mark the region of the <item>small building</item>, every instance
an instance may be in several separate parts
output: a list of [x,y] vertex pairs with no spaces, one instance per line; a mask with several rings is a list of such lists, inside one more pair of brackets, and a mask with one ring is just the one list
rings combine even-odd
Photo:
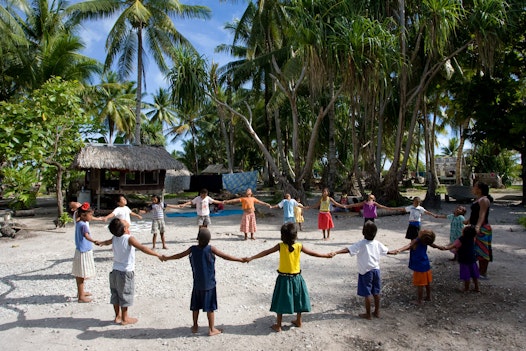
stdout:
[[82,148],[73,163],[73,168],[85,171],[84,189],[80,195],[89,202],[96,197],[98,209],[101,204],[102,197],[120,194],[159,194],[164,192],[166,171],[170,169],[179,170],[186,168],[181,162],[173,158],[164,148],[145,145],[123,145],[89,144]]

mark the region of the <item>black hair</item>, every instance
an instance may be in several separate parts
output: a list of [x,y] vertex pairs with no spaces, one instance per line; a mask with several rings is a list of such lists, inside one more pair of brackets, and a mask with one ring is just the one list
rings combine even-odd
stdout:
[[477,233],[476,229],[474,226],[468,225],[470,226],[465,226],[462,232],[462,235],[467,238],[469,239],[473,239],[476,237]]
[[154,198],[158,200],[160,203],[161,199],[160,196],[156,195],[152,195],[152,199],[154,199]]
[[211,239],[211,234],[208,228],[200,228],[198,232],[198,237],[197,235],[198,242],[198,246],[202,248],[206,247],[209,243]]
[[108,226],[109,230],[113,235],[117,237],[121,237],[124,233],[125,231],[125,227],[121,219],[117,218],[113,218]]
[[281,230],[281,239],[284,243],[288,245],[289,252],[293,252],[294,250],[293,243],[294,245],[296,238],[297,240],[297,229],[295,223],[286,223],[282,225]]
[[76,211],[79,218],[83,215],[89,213],[93,213],[93,209],[90,207],[86,209],[83,209],[81,205]]
[[362,233],[365,239],[370,241],[374,240],[375,237],[377,233],[377,227],[375,223],[371,221],[367,221],[364,225],[362,231]]
[[201,189],[199,194],[208,194],[208,190],[205,188],[203,188]]

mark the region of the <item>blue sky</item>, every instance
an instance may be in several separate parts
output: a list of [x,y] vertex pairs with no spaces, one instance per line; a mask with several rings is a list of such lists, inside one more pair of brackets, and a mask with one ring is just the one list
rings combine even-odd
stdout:
[[[174,19],[175,26],[207,61],[218,63],[220,67],[232,59],[227,55],[213,52],[219,44],[231,44],[233,38],[224,28],[225,23],[231,22],[242,15],[246,7],[246,1],[242,0],[225,2],[217,0],[182,0],[181,2],[188,5],[203,5],[211,8],[211,19],[204,20]],[[115,21],[114,17],[113,19],[100,20],[84,23],[81,36],[86,48],[82,53],[103,63],[106,57],[105,44],[107,36]],[[167,83],[163,74],[162,75],[150,57],[146,63],[146,99],[157,91],[159,87],[166,87]],[[181,148],[179,144],[167,146],[168,151]],[[134,80],[135,76],[129,78]]]

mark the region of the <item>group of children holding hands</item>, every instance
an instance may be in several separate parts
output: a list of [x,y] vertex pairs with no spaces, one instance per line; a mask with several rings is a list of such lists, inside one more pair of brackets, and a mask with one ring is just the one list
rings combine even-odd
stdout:
[[[93,276],[95,272],[92,249],[93,244],[101,246],[111,245],[114,257],[113,268],[110,274],[110,301],[114,308],[115,316],[114,321],[123,325],[136,323],[138,319],[128,316],[128,308],[133,305],[134,285],[135,249],[164,261],[180,259],[189,255],[193,278],[193,286],[190,305],[193,317],[192,333],[197,333],[199,310],[207,313],[209,336],[220,334],[222,330],[216,328],[214,312],[217,308],[217,298],[215,272],[215,256],[228,260],[247,263],[274,253],[279,253],[278,273],[272,298],[270,311],[277,313],[276,323],[271,328],[277,332],[282,331],[282,314],[296,314],[296,318],[290,323],[297,327],[302,327],[302,313],[312,311],[307,286],[301,274],[300,253],[322,258],[331,258],[339,254],[349,254],[357,257],[358,277],[357,294],[365,299],[365,313],[358,315],[366,319],[380,316],[380,295],[381,289],[380,258],[388,254],[394,255],[409,249],[409,267],[413,272],[413,283],[417,288],[417,298],[415,303],[419,305],[431,299],[432,272],[427,253],[428,246],[443,250],[454,250],[460,267],[460,278],[464,283],[464,291],[469,291],[471,278],[474,283],[474,290],[479,291],[478,278],[479,274],[473,241],[477,233],[474,226],[463,227],[465,208],[459,206],[451,216],[433,214],[421,207],[419,198],[415,198],[412,206],[401,208],[389,208],[376,203],[372,194],[362,203],[342,206],[363,206],[364,225],[362,231],[363,239],[338,251],[321,253],[309,249],[297,241],[296,208],[305,208],[297,201],[291,199],[289,194],[278,204],[273,206],[258,200],[248,190],[246,197],[225,201],[221,203],[241,202],[244,211],[241,228],[247,239],[247,233],[251,233],[251,239],[256,230],[254,207],[255,203],[284,209],[284,223],[281,227],[281,242],[250,257],[240,258],[229,255],[210,245],[209,216],[209,205],[218,202],[210,198],[204,190],[197,198],[181,205],[163,205],[158,197],[154,197],[149,211],[155,212],[152,227],[154,249],[157,232],[161,234],[162,244],[165,249],[163,207],[171,206],[179,208],[194,203],[197,209],[199,229],[197,238],[198,243],[179,253],[169,256],[161,254],[143,245],[130,234],[130,220],[125,197],[119,199],[119,209],[100,219],[105,220],[112,219],[108,227],[113,236],[110,240],[98,241],[91,236],[88,222],[93,219],[93,212],[87,203],[74,206],[76,222],[75,233],[76,250],[73,265],[73,274],[77,278],[78,302],[91,302],[90,294],[84,290],[84,279]],[[412,241],[397,250],[391,250],[375,239],[377,227],[373,220],[377,217],[376,208],[409,212],[409,225],[405,236]],[[451,222],[451,242],[444,246],[435,245],[435,232],[420,227],[422,213],[439,218],[448,218]],[[321,199],[314,207],[319,207],[319,218],[325,238],[329,238],[332,219],[327,204],[340,205],[328,196],[328,190],[324,189]]]

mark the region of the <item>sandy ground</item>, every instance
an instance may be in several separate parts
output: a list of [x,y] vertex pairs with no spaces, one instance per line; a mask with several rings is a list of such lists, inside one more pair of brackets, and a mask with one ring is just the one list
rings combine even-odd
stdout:
[[[452,253],[429,249],[434,278],[433,300],[419,307],[410,303],[417,294],[412,284],[407,252],[382,259],[383,288],[381,317],[368,321],[357,316],[364,311],[363,300],[356,295],[357,275],[356,258],[344,255],[323,259],[302,255],[302,270],[311,296],[312,312],[305,314],[303,328],[292,327],[293,316],[284,316],[284,329],[276,334],[270,327],[277,317],[269,311],[279,255],[274,254],[247,264],[225,261],[217,257],[216,270],[219,309],[216,313],[216,326],[225,330],[220,336],[208,337],[206,315],[201,312],[199,333],[190,333],[192,319],[189,306],[192,283],[189,259],[163,262],[137,251],[135,303],[129,313],[139,319],[137,324],[122,327],[113,323],[113,310],[109,302],[108,274],[112,264],[112,253],[109,247],[94,248],[98,276],[85,284],[95,299],[91,304],[78,304],[75,298],[76,290],[74,278],[70,275],[74,246],[72,224],[64,229],[44,231],[53,227],[51,214],[30,218],[14,218],[32,230],[14,239],[0,238],[0,337],[2,350],[193,350],[203,349],[238,350],[443,350],[524,350],[526,343],[526,286],[524,273],[526,253],[525,231],[516,220],[526,214],[524,207],[517,207],[516,196],[497,196],[491,210],[490,221],[494,229],[494,260],[488,270],[489,280],[481,281],[481,293],[458,293],[458,265],[450,260]],[[263,209],[258,221],[257,240],[243,241],[239,231],[240,215],[212,218],[212,245],[227,253],[240,257],[252,255],[279,243],[279,230],[282,220],[282,210]],[[317,211],[306,209],[304,229],[299,235],[299,241],[309,248],[321,252],[335,251],[361,239],[362,218],[352,214],[338,215],[329,241],[320,240],[322,234],[317,228]],[[167,255],[182,251],[195,243],[197,228],[194,218],[167,218],[168,250],[159,250]],[[407,215],[379,217],[377,238],[392,250],[407,244],[405,234]],[[424,215],[423,226],[437,231],[437,244],[447,244],[449,235],[448,221]],[[151,245],[150,222],[146,216],[143,221],[134,222],[132,232],[142,243]],[[93,237],[101,240],[111,237],[104,223],[91,222]],[[451,213],[457,204],[443,202],[440,213]]]

